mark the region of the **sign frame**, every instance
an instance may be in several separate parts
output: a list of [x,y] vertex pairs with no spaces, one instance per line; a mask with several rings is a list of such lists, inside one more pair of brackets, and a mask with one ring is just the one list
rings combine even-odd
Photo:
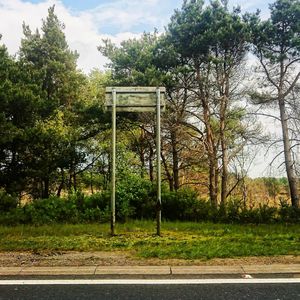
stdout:
[[[159,88],[153,87],[106,87],[105,104],[107,111],[112,111],[113,103],[113,90],[117,91],[116,92],[116,108],[117,112],[155,112],[157,105],[157,89]],[[163,87],[159,87],[160,95],[161,111],[164,111],[165,107],[165,95],[166,89]]]
[[106,87],[105,102],[106,109],[112,113],[112,144],[111,167],[111,235],[115,236],[115,224],[116,220],[115,205],[116,183],[116,112],[152,112],[156,113],[156,149],[157,179],[157,193],[156,216],[156,233],[159,237],[161,234],[161,111],[165,111],[165,97],[166,91],[165,87]]

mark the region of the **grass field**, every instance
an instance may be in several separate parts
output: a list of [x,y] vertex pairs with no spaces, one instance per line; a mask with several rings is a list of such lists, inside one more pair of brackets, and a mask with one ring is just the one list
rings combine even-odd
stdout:
[[133,221],[123,224],[117,224],[117,235],[112,238],[109,234],[109,224],[87,224],[71,225],[59,224],[35,227],[26,225],[13,227],[0,226],[0,251],[66,251],[70,250],[85,251],[130,251],[133,255],[146,258],[157,257],[162,259],[169,258],[196,259],[226,258],[252,256],[296,255],[300,255],[300,226],[279,224],[265,225],[236,225],[205,223],[169,222],[162,223],[162,237],[154,236],[155,228],[155,223],[148,221]]

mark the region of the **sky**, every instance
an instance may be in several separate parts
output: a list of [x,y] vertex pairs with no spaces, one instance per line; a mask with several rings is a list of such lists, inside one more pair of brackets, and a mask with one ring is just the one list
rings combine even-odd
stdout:
[[[137,37],[144,31],[153,31],[155,27],[161,32],[163,31],[175,9],[180,8],[184,0],[77,0],[0,0],[0,34],[3,34],[2,41],[7,47],[10,53],[15,54],[18,50],[22,34],[22,23],[24,22],[33,29],[41,27],[41,20],[47,16],[47,9],[55,3],[57,16],[63,21],[66,27],[65,31],[67,40],[71,49],[79,51],[80,56],[78,62],[78,67],[87,73],[94,68],[103,68],[107,61],[97,50],[97,46],[101,43],[102,39],[109,38],[114,42],[118,43],[125,39]],[[267,2],[259,0],[243,0],[241,1],[233,0],[229,2],[231,6],[240,5],[243,11],[254,11],[258,8],[261,9],[263,17],[267,12]]]
[[[88,73],[94,68],[104,69],[108,61],[100,53],[97,49],[103,39],[110,39],[117,44],[124,40],[135,37],[139,37],[144,31],[153,31],[155,27],[159,32],[163,32],[171,17],[175,10],[181,7],[183,0],[77,0],[0,0],[0,34],[2,34],[2,38],[1,42],[5,44],[12,55],[17,53],[22,36],[22,23],[24,22],[33,30],[41,27],[42,21],[47,15],[47,9],[55,3],[55,11],[59,18],[65,25],[65,30],[66,38],[71,49],[75,50],[79,53],[78,66],[83,72]],[[272,3],[273,0],[266,1],[258,0],[229,0],[230,7],[239,5],[244,13],[246,11],[253,12],[260,8],[262,18],[268,17],[268,3]],[[264,155],[264,151],[262,149],[250,173],[251,176],[259,176],[268,175],[267,161],[271,159]]]

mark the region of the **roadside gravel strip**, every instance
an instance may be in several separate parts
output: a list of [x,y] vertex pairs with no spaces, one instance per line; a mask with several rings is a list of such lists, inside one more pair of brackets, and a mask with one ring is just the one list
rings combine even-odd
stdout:
[[15,276],[19,277],[40,276],[87,276],[90,278],[104,277],[125,276],[140,276],[149,277],[153,276],[168,277],[172,277],[172,278],[189,276],[190,277],[205,277],[216,276],[220,277],[233,276],[236,278],[250,279],[257,278],[264,276],[279,277],[286,278],[284,277],[300,279],[300,264],[284,265],[272,264],[274,265],[252,265],[230,266],[91,266],[71,267],[67,266],[53,267],[0,267],[0,277]]
[[250,257],[226,259],[196,260],[191,260],[169,259],[163,260],[155,258],[149,259],[142,259],[123,252],[85,252],[67,251],[65,252],[0,252],[0,279],[14,278],[27,279],[39,277],[64,276],[65,278],[74,277],[78,278],[87,277],[90,279],[125,278],[162,278],[166,279],[177,278],[195,278],[199,279],[208,278],[238,278],[242,279],[265,278],[269,277],[274,278],[300,278],[300,256],[258,257]]
[[290,255],[279,256],[251,257],[229,258],[224,259],[218,258],[207,260],[193,259],[195,260],[175,259],[143,258],[137,257],[126,251],[86,251],[82,252],[76,251],[51,251],[17,252],[10,251],[6,252],[0,252],[0,267],[61,267],[98,266],[168,266],[221,266],[262,265],[272,265],[276,264],[283,265],[289,265],[300,264],[300,256]]

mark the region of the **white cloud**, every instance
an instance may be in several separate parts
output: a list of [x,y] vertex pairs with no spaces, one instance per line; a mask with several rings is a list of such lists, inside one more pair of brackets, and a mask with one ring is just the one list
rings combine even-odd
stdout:
[[[139,36],[142,31],[147,30],[151,30],[156,27],[162,30],[169,20],[169,15],[173,9],[169,6],[178,6],[182,2],[179,0],[174,1],[144,0],[119,0],[107,2],[104,4],[99,4],[96,8],[84,11],[79,11],[75,12],[63,5],[62,1],[58,0],[44,0],[43,2],[35,4],[24,0],[0,0],[0,34],[3,35],[2,42],[7,46],[10,53],[15,54],[18,50],[22,36],[22,23],[23,21],[33,29],[41,27],[41,20],[47,16],[47,9],[55,3],[57,16],[65,23],[66,27],[65,31],[67,40],[71,48],[78,51],[80,55],[77,66],[87,72],[93,68],[102,68],[108,61],[98,52],[97,47],[103,38],[109,38],[118,43],[122,40]],[[259,0],[240,1],[232,0],[231,4],[239,3],[244,9],[259,6]]]
[[160,26],[164,17],[162,17],[162,10],[157,8],[160,6],[157,6],[158,2],[157,0],[148,0],[144,1],[132,0],[131,1],[125,0],[121,0],[103,4],[94,9],[89,11],[90,13],[92,12],[94,19],[100,27],[111,27],[117,29],[121,32],[130,30],[130,28],[148,24],[147,25],[151,27]]
[[47,4],[38,4],[34,5],[30,3],[22,3],[21,1],[15,0],[5,1],[7,0],[0,0],[0,32],[3,36],[3,41],[6,45],[11,53],[15,53],[18,49],[18,48],[22,34],[22,22],[24,21],[32,26],[33,28],[41,26],[41,16],[45,15],[47,11],[47,7],[50,6],[53,1],[48,1]]
[[233,0],[228,2],[234,7],[240,6],[243,12],[247,12],[245,11],[252,12],[256,12],[257,9],[261,10],[260,11],[260,15],[262,19],[266,19],[268,18],[270,14],[269,11],[269,7],[268,3],[272,3],[276,0],[270,0],[267,2],[266,2],[259,0]]
[[17,53],[22,36],[22,25],[23,21],[33,30],[41,27],[43,18],[46,18],[48,8],[55,3],[56,7],[56,13],[66,26],[65,31],[66,37],[70,47],[73,50],[77,50],[80,55],[78,62],[79,68],[88,73],[92,68],[102,68],[107,63],[107,59],[101,55],[96,47],[101,43],[102,39],[107,38],[111,39],[114,43],[119,43],[123,40],[139,36],[139,34],[135,34],[128,31],[120,32],[114,35],[99,33],[99,25],[95,17],[98,13],[98,9],[95,11],[90,11],[74,14],[65,7],[60,1],[54,0],[48,0],[38,4],[16,0],[0,0],[0,32],[3,36],[2,41],[7,47],[11,54]]

